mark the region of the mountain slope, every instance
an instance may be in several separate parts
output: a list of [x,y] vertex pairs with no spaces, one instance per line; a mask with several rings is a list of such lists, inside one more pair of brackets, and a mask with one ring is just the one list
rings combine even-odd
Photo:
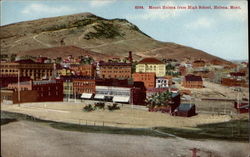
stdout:
[[[76,46],[85,50],[103,54],[110,56],[121,56],[123,57],[128,55],[128,51],[133,51],[133,54],[136,59],[143,57],[172,58],[182,60],[187,57],[194,59],[198,59],[202,58],[208,60],[217,59],[226,63],[228,62],[199,50],[173,43],[162,42],[155,40],[144,33],[136,26],[124,19],[114,19],[110,20],[99,17],[90,13],[82,13],[73,15],[48,18],[31,21],[17,23],[4,26],[1,27],[1,53],[8,53],[27,54],[25,53],[36,55],[37,50],[31,53],[31,50],[57,47],[64,46]],[[47,53],[45,54],[53,57],[53,54]]]

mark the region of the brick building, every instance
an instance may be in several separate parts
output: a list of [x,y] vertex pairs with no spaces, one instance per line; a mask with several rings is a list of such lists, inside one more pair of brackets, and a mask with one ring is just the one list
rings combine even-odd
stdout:
[[[36,100],[37,102],[54,101],[63,101],[63,83],[55,80],[43,80],[41,81],[34,81],[20,82],[20,91],[37,91],[37,96]],[[18,85],[17,83],[15,84],[10,84],[8,87],[8,89],[12,89],[16,92],[18,92]],[[21,97],[21,99],[26,99],[25,97]]]
[[182,85],[183,86],[186,88],[203,88],[203,82],[202,77],[193,75],[191,74],[189,74],[185,76],[183,80]]
[[96,74],[95,66],[91,64],[85,64],[81,65],[71,65],[70,68],[73,72],[74,71],[75,74],[81,76],[87,76],[94,77]]
[[53,73],[54,65],[52,64],[37,63],[32,60],[28,59],[29,60],[22,60],[14,62],[2,62],[0,63],[1,75],[13,75],[17,76],[20,71],[20,77],[29,77],[34,80],[40,80],[44,78],[51,78]]
[[32,90],[20,91],[20,102],[19,100],[19,96],[18,92],[12,89],[1,89],[1,95],[0,93],[1,97],[0,98],[2,103],[11,104],[23,103],[32,102],[37,102],[38,100],[38,91],[34,90]]
[[96,82],[94,78],[84,77],[80,78],[74,78],[73,81],[73,91],[76,96],[76,98],[79,98],[83,95],[81,94],[89,93],[94,94],[96,90]]
[[131,70],[132,66],[131,63],[127,63],[111,62],[99,62],[98,67],[99,70],[98,75],[101,78],[107,78],[122,79],[126,79],[131,78]]
[[[13,83],[17,83],[18,81],[18,76],[16,75],[0,75],[0,88],[5,87],[9,86],[7,85]],[[23,77],[23,76],[19,78],[21,83],[22,82],[23,82],[31,80],[31,78],[29,77]]]
[[156,77],[160,77],[165,76],[166,72],[166,68],[165,63],[164,63],[161,61],[155,58],[145,58],[138,62],[138,64],[136,66],[136,72],[154,72],[156,75]]
[[134,81],[136,81],[143,82],[145,87],[148,88],[155,88],[155,77],[156,79],[155,73],[151,72],[147,72],[143,73],[141,72],[139,73],[133,73],[132,76]]

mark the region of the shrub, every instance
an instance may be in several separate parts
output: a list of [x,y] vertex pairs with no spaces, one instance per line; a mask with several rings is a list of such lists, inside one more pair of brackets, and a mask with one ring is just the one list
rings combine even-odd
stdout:
[[90,103],[89,105],[88,105],[84,107],[83,106],[83,111],[88,112],[94,111],[95,109],[95,107],[94,109]]
[[111,107],[111,105],[108,106],[108,109],[111,111],[115,110],[119,110],[121,108],[117,105],[119,104],[114,103]]

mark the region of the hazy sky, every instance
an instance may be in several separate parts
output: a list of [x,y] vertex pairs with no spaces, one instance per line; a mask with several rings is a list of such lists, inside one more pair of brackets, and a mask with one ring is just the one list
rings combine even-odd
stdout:
[[[69,1],[63,0],[59,1],[55,0],[51,1],[41,0],[26,1],[18,0],[1,1],[1,25],[42,18],[85,12],[90,12],[99,16],[110,19],[115,18],[125,18],[139,27],[144,32],[157,40],[176,43],[188,46],[202,50],[225,59],[248,59],[248,38],[247,1],[240,0],[232,1],[214,0],[204,1],[190,1],[178,0],[172,1],[150,0],[101,0],[95,1],[85,0],[73,0]],[[148,9],[148,6],[213,6],[236,6],[240,6],[240,9],[172,9]],[[135,9],[135,6],[144,6],[144,9]]]

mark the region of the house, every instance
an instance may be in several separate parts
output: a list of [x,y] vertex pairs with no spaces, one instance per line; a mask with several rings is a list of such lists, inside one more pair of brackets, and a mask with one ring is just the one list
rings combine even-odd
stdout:
[[186,66],[179,66],[179,73],[183,76],[185,76],[187,74],[187,70]]
[[184,103],[186,104],[180,104],[176,109],[174,112],[174,115],[178,116],[187,117],[195,116],[196,114],[196,108],[195,104],[188,104]]
[[139,82],[143,82],[145,87],[148,88],[155,88],[155,73],[151,72],[147,72],[143,73],[144,72],[140,72],[138,73],[134,73],[132,74],[133,80]]
[[201,76],[197,76],[190,74],[189,74],[185,76],[183,80],[182,85],[183,86],[186,88],[203,88],[203,81]]
[[193,71],[193,74],[197,76],[201,76],[202,78],[206,78],[213,79],[215,74],[214,73],[214,72],[207,70],[197,70]]
[[154,72],[156,75],[156,77],[161,77],[165,76],[166,72],[166,67],[165,63],[164,63],[161,61],[155,58],[145,58],[138,62],[138,64],[136,66],[136,72]]
[[200,59],[201,60],[196,60],[192,63],[192,67],[195,68],[200,68],[205,66],[206,62],[205,61]]
[[222,85],[231,87],[236,86],[246,87],[247,85],[246,80],[243,78],[247,75],[245,73],[237,72],[231,72],[228,77],[225,77],[221,79],[221,83]]

